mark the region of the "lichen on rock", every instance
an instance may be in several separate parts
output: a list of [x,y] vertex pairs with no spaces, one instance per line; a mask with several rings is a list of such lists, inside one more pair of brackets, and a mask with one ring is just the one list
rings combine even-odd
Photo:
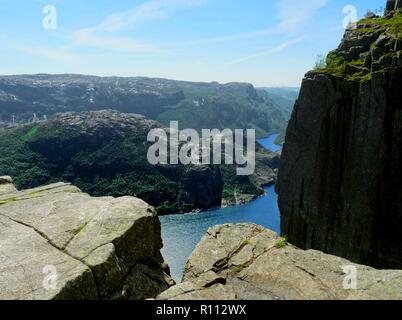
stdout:
[[0,229],[0,299],[145,299],[154,297],[173,284],[160,252],[162,245],[159,221],[152,207],[141,200],[131,197],[114,198],[110,197],[93,198],[71,185],[62,183],[59,183],[43,187],[0,195]]
[[[402,283],[402,271],[384,270],[377,270],[373,268],[356,264],[344,259],[312,250],[304,251],[290,244],[279,246],[275,245],[283,238],[278,238],[274,232],[254,224],[234,224],[211,227],[192,254],[187,263],[182,283],[175,285],[157,297],[158,300],[230,300],[234,299],[243,300],[304,300],[393,299],[398,300],[402,299],[402,294],[400,290]],[[345,288],[345,280],[347,276],[344,270],[344,266],[356,268],[356,288]]]

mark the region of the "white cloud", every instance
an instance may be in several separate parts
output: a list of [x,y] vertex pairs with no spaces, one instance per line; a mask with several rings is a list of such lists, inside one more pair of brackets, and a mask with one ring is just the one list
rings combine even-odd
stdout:
[[202,4],[206,0],[150,0],[134,8],[127,11],[113,14],[107,17],[103,22],[98,25],[95,29],[101,31],[110,31],[108,32],[118,31],[132,26],[136,24],[154,20],[164,19],[168,17],[177,10],[184,8]]
[[200,5],[207,0],[150,0],[127,11],[112,14],[105,18],[101,23],[96,26],[79,30],[73,34],[73,40],[76,45],[86,46],[101,49],[114,50],[133,53],[140,52],[152,52],[158,50],[156,46],[152,44],[125,37],[120,37],[106,36],[105,33],[112,33],[131,28],[139,24],[156,20],[165,19],[171,16],[177,10],[193,6]]
[[94,48],[132,53],[154,52],[158,50],[156,46],[152,44],[136,40],[132,38],[124,37],[100,36],[88,29],[83,29],[76,32],[73,38],[74,44],[80,46],[80,45]]
[[318,10],[325,6],[330,0],[277,0],[277,14],[279,21],[277,25],[270,28],[256,30],[249,32],[240,33],[190,41],[178,45],[181,46],[206,45],[208,44],[221,43],[227,42],[247,40],[285,33],[289,33],[300,30],[303,25],[316,14]]
[[233,65],[257,58],[268,55],[281,52],[287,48],[298,43],[302,42],[304,39],[304,37],[299,37],[283,43],[269,50],[257,53],[229,62],[227,65]]
[[25,47],[27,46],[21,47],[16,47],[16,49],[22,52],[32,55],[41,57],[55,61],[64,64],[70,65],[74,65],[79,62],[79,58],[75,55],[66,51],[64,48],[60,48],[54,49],[55,48],[35,47]]
[[278,28],[279,32],[288,32],[293,31],[300,27],[308,20],[314,16],[317,11],[327,4],[329,0],[279,0],[277,4],[278,11],[278,15],[280,22]]

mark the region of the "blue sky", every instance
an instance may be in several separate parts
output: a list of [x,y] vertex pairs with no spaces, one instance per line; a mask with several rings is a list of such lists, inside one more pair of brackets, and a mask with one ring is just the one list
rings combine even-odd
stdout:
[[[368,9],[377,10],[384,6],[386,0],[147,0],[0,0],[0,74],[60,73],[77,73],[107,76],[147,76],[196,81],[249,82],[257,86],[299,86],[304,73],[312,68],[318,54],[323,54],[337,47],[343,34],[343,22],[348,13],[342,13],[346,5],[355,6],[358,19],[364,16]],[[43,19],[47,16],[42,12],[45,5],[53,5],[57,11],[57,28],[49,30],[43,27]]]

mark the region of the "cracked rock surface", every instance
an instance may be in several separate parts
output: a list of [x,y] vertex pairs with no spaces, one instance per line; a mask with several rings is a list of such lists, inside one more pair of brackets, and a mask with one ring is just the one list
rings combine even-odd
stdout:
[[[373,268],[355,264],[345,259],[333,256],[314,250],[305,251],[288,244],[273,232],[260,226],[252,224],[237,224],[235,225],[222,225],[211,228],[201,241],[187,262],[183,282],[172,287],[156,298],[160,300],[225,300],[238,299],[242,300],[307,299],[315,300],[350,299],[402,299],[402,271],[394,270],[377,270]],[[357,268],[356,290],[344,289],[344,283],[346,274],[343,268],[345,266]]]
[[[159,221],[151,207],[141,200],[131,197],[115,198],[109,197],[93,198],[71,185],[62,183],[58,183],[47,186],[18,192],[10,187],[7,192],[0,192],[0,299],[145,299],[154,297],[173,284],[160,252],[162,245]],[[1,186],[10,185],[12,180],[0,178]]]

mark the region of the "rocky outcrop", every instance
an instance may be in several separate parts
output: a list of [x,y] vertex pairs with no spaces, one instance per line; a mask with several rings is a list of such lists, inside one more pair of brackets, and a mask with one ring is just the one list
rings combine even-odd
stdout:
[[400,0],[387,0],[385,12],[385,14],[387,14],[393,11],[393,10],[400,9],[402,8],[402,1]]
[[[256,160],[256,173],[252,176],[237,176],[234,165],[152,165],[148,160],[147,154],[152,144],[147,138],[150,130],[164,127],[160,124],[141,115],[127,114],[112,110],[102,110],[91,112],[72,112],[57,114],[45,121],[0,132],[0,153],[2,157],[0,164],[0,174],[11,175],[19,189],[31,188],[57,181],[65,181],[73,184],[92,196],[112,196],[116,197],[127,195],[138,197],[156,208],[157,213],[161,215],[187,213],[221,206],[223,202],[236,203],[234,193],[249,200],[264,193],[261,184],[271,184],[275,182],[278,162],[278,155],[257,147]],[[165,128],[166,133],[169,138],[169,129]]]
[[[274,185],[277,179],[278,170],[280,159],[280,154],[266,149],[258,144],[257,143],[255,151],[255,171],[250,177],[238,176],[234,181],[228,178],[227,174],[223,173],[224,178],[224,196],[222,200],[222,207],[228,207],[234,205],[242,205],[252,201],[264,194],[263,187],[267,186]],[[254,188],[250,188],[249,180],[255,187]],[[227,192],[227,190],[231,190],[233,192]],[[236,176],[236,173],[231,174]]]
[[93,198],[71,185],[62,183],[58,183],[43,187],[0,195],[0,299],[33,299],[37,300],[58,299],[144,299],[154,297],[173,284],[160,252],[162,245],[159,221],[152,208],[141,200],[131,197],[114,198],[110,197]]
[[13,182],[12,178],[8,176],[0,176],[0,195],[9,193],[16,192],[17,190],[14,185]]
[[276,183],[277,177],[280,161],[280,153],[277,153],[257,147],[256,152],[256,165],[255,172],[252,177],[253,181],[257,184],[261,186],[272,185]]
[[221,196],[223,183],[219,167],[215,166],[191,166],[185,175],[184,182],[184,189],[187,191],[182,201],[186,204],[194,206],[202,210],[206,210],[221,205]]
[[[0,173],[12,176],[19,189],[31,188],[57,181],[65,181],[71,183],[92,196],[112,196],[116,197],[128,195],[138,197],[156,208],[158,214],[176,214],[208,209],[221,205],[222,197],[223,183],[219,166],[151,165],[147,158],[147,153],[153,143],[148,142],[147,136],[152,129],[164,127],[162,125],[141,115],[127,114],[112,110],[102,110],[91,112],[72,112],[57,114],[45,121],[0,132],[0,152],[2,156],[0,163]],[[252,186],[252,181],[246,180],[243,184]]]
[[[211,228],[201,241],[187,262],[183,282],[172,287],[156,298],[160,300],[228,300],[236,299],[245,300],[277,300],[281,299],[304,300],[389,299],[401,300],[402,296],[400,289],[402,285],[402,271],[379,270],[361,265],[354,264],[347,260],[312,250],[306,251],[297,248],[287,243],[285,239],[278,238],[274,232],[253,224],[238,224],[236,225],[222,225]],[[356,270],[356,288],[348,282],[348,270]]]
[[402,12],[393,10],[385,17],[365,18],[347,31],[339,48],[328,55],[326,67],[309,72],[303,81],[300,95],[287,130],[286,141],[282,154],[277,187],[281,217],[282,231],[294,245],[306,249],[316,249],[380,268],[402,268],[402,235],[400,231],[402,224],[402,138],[402,105],[400,99],[402,88],[402,42],[401,38]]
[[59,165],[68,165],[77,154],[84,152],[94,152],[104,147],[113,142],[133,136],[138,137],[141,143],[145,143],[147,134],[151,130],[161,125],[156,122],[147,119],[143,116],[135,114],[125,114],[112,110],[102,110],[94,112],[73,112],[61,113],[56,115],[45,122],[40,123],[35,126],[27,142],[29,149],[38,153],[52,163]]

